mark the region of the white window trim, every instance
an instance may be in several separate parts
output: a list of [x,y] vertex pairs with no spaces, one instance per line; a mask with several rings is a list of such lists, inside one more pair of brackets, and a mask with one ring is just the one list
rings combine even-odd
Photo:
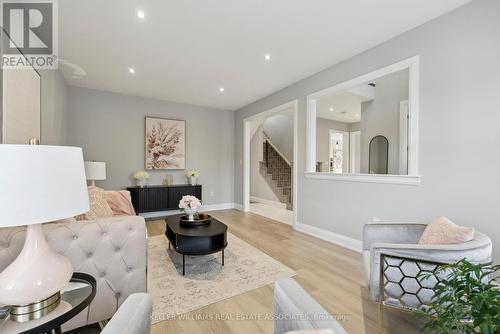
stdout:
[[[347,181],[385,183],[400,184],[420,184],[420,178],[418,168],[418,132],[419,104],[419,66],[420,60],[418,55],[410,58],[363,75],[311,94],[307,96],[306,137],[306,170],[305,174],[307,178],[315,178]],[[409,121],[408,150],[408,175],[384,175],[362,174],[344,174],[316,173],[316,113],[317,99],[327,95],[341,92],[364,83],[404,69],[409,69],[409,112],[410,116]]]
[[309,179],[318,179],[333,180],[355,182],[377,183],[392,184],[415,185],[420,185],[421,181],[421,176],[397,175],[373,174],[344,174],[321,172],[305,172],[305,177]]

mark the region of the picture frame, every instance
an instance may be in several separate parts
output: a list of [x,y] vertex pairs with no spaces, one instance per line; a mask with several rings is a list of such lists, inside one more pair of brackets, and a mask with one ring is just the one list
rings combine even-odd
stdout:
[[145,116],[145,170],[184,170],[186,165],[186,124],[185,120],[177,120]]

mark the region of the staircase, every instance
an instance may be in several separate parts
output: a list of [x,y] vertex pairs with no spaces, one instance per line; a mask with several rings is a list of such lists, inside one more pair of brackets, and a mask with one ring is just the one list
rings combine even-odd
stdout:
[[269,139],[264,132],[263,149],[263,161],[260,161],[260,173],[264,178],[266,182],[270,187],[281,203],[285,203],[288,210],[293,210],[292,199],[292,164],[286,160],[283,156],[269,140]]

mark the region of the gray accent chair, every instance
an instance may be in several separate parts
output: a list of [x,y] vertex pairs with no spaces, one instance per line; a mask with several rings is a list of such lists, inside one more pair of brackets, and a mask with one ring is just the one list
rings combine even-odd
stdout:
[[275,334],[282,334],[290,331],[316,329],[331,329],[334,334],[348,334],[339,323],[315,300],[292,278],[278,280],[275,284],[274,292],[275,312],[274,317]]
[[[64,331],[107,320],[113,316],[121,304],[133,293],[146,292],[147,240],[147,233],[144,218],[137,216],[121,216],[88,221],[58,222],[43,225],[46,238],[51,247],[68,258],[73,265],[74,271],[86,273],[91,275],[97,280],[97,291],[94,299],[90,306],[63,326]],[[21,227],[0,229],[0,272],[13,261],[20,252],[25,240],[25,228]]]
[[151,326],[152,300],[150,295],[145,293],[137,293],[129,296],[125,301],[102,331],[101,334],[149,334]]
[[[401,269],[402,275],[419,276],[405,273],[405,269],[409,272],[432,271],[432,265],[451,263],[457,262],[464,258],[475,263],[486,263],[491,262],[492,252],[492,243],[489,237],[477,231],[475,232],[473,240],[459,244],[437,245],[425,245],[417,244],[427,224],[419,223],[402,223],[374,222],[365,225],[363,235],[363,257],[366,275],[371,299],[378,302],[381,296],[379,292],[383,292],[382,298],[387,294],[400,299],[401,286],[392,285],[393,291],[380,290],[381,268],[381,258],[387,257],[391,259],[389,263],[383,263],[398,269],[393,272],[403,278],[397,270]],[[421,288],[433,289],[427,282],[418,282],[414,280],[407,280],[408,290],[417,293]],[[416,308],[421,306],[423,298],[419,298],[418,302],[415,298],[408,298],[405,307]],[[388,284],[384,289],[391,288]],[[431,296],[427,296],[428,301]]]

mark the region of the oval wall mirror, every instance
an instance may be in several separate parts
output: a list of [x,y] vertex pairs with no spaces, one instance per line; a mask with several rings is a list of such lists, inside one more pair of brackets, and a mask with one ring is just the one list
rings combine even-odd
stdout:
[[369,145],[369,174],[388,174],[388,140],[385,136],[379,135],[372,138]]

